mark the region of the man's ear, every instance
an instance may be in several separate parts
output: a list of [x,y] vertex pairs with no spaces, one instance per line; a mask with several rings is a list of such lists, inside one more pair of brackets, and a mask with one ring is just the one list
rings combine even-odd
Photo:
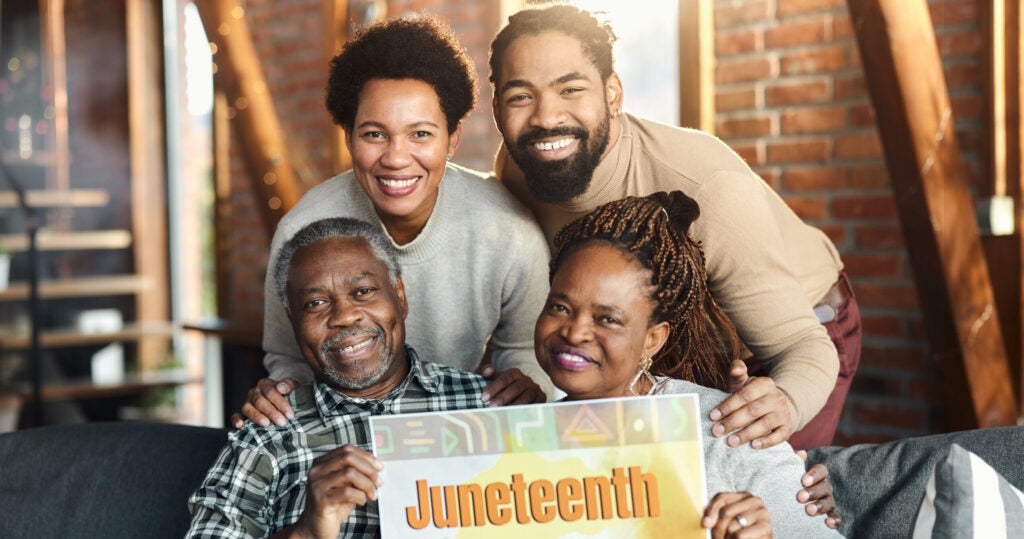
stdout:
[[649,356],[653,357],[657,354],[667,341],[670,334],[670,326],[667,321],[663,321],[648,328],[646,335],[645,342],[644,353]]
[[406,297],[404,289],[404,284],[400,275],[396,279],[395,291],[399,301],[400,307],[402,314],[402,319],[405,320],[408,314],[408,306]]
[[492,115],[495,123],[500,132],[501,122],[501,113],[500,108],[498,102],[498,97],[494,96],[492,99]]
[[613,113],[621,112],[623,100],[623,89],[621,80],[616,72],[612,72],[605,84],[605,91],[608,108]]

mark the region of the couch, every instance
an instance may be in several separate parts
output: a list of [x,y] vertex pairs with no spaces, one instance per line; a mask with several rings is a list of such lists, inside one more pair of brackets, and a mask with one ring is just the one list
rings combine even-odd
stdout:
[[[190,518],[185,501],[200,482],[225,442],[226,430],[170,424],[124,422],[120,423],[91,423],[38,428],[0,435],[0,538],[80,538],[181,538],[187,530]],[[820,448],[809,452],[809,461],[826,463],[836,490],[845,536],[871,538],[906,537],[921,501],[925,484],[936,462],[946,454],[952,441],[981,456],[1018,488],[1024,485],[1024,427],[1009,427],[916,438],[892,443]]]

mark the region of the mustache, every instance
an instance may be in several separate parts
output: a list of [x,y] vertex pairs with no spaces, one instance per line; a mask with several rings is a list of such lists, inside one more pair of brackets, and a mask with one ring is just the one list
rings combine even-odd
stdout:
[[582,127],[576,126],[562,126],[551,129],[534,128],[520,135],[516,140],[516,145],[520,148],[526,149],[533,141],[544,138],[567,136],[574,136],[578,138],[582,141],[586,141],[588,137],[588,131]]
[[363,334],[369,334],[375,336],[382,342],[386,342],[386,337],[382,329],[378,327],[370,327],[368,328],[353,328],[343,330],[322,343],[320,347],[321,355],[326,356],[331,350],[339,347],[343,341],[349,338]]

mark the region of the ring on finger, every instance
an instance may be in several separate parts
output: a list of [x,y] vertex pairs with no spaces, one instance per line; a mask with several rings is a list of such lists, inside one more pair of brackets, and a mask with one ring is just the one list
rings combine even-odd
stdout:
[[735,520],[739,524],[741,528],[746,528],[749,524],[746,518],[745,518],[742,514],[737,516]]

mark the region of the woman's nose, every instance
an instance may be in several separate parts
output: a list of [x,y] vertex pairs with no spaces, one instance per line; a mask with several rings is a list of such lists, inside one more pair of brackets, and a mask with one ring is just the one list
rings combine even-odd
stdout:
[[592,337],[592,330],[590,324],[582,317],[573,317],[565,322],[562,327],[562,336],[569,344],[577,344],[589,341]]
[[411,160],[411,156],[409,148],[405,142],[400,140],[392,140],[387,145],[381,157],[381,164],[388,168],[397,169],[403,168],[409,164]]

